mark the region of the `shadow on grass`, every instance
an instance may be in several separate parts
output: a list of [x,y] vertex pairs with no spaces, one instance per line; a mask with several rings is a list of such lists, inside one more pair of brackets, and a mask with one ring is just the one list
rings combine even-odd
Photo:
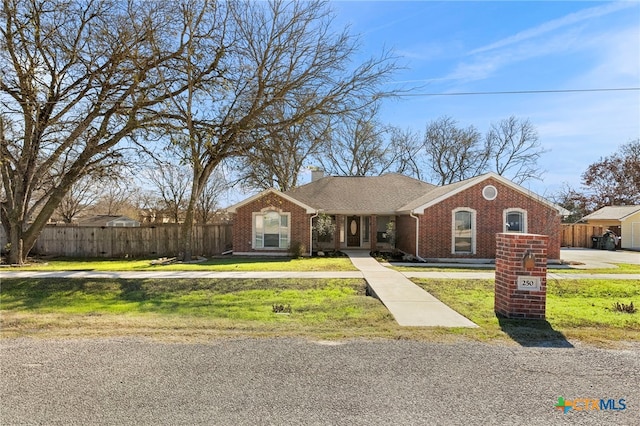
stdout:
[[19,279],[2,280],[2,304],[5,309],[16,306],[28,310],[38,309],[44,307],[57,306],[61,304],[59,294],[68,294],[86,291],[85,281],[67,280]]
[[149,296],[146,291],[141,282],[132,280],[130,281],[120,281],[120,286],[121,290],[120,297],[125,300],[132,302],[141,302],[149,300]]
[[541,347],[564,348],[572,348],[574,347],[561,332],[554,330],[548,321],[544,320],[536,320],[510,319],[498,316],[499,324],[502,330],[512,339],[523,347]]

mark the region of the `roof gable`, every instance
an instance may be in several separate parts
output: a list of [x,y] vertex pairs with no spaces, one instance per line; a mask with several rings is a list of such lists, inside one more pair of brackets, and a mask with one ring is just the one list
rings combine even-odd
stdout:
[[238,208],[257,200],[266,195],[270,194],[274,194],[283,198],[297,205],[306,210],[306,212],[311,214],[316,213],[316,209],[278,190],[274,188],[270,188],[241,201],[227,208],[227,211],[231,213],[236,213]]
[[502,184],[558,211],[562,215],[569,215],[569,211],[547,200],[533,192],[493,172],[489,172],[469,179],[436,188],[423,196],[403,206],[399,211],[417,214],[423,214],[425,209],[441,202],[478,184],[490,179],[494,179],[498,181]]

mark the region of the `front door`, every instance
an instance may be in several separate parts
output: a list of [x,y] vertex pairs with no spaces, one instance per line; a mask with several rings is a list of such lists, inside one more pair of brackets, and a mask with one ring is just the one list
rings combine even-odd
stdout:
[[360,216],[348,216],[347,219],[347,247],[360,247]]

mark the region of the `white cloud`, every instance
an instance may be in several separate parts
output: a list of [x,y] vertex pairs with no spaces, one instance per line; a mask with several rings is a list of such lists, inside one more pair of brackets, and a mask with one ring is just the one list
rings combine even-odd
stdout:
[[[613,80],[612,75],[626,74],[638,80],[638,68],[640,64],[638,44],[640,33],[637,23],[633,27],[621,28],[617,27],[594,29],[588,25],[587,20],[595,19],[614,12],[631,7],[638,7],[633,2],[615,3],[580,11],[521,32],[468,53],[469,59],[459,63],[444,79],[457,80],[462,83],[487,79],[510,65],[529,60],[537,59],[540,64],[543,59],[570,65],[572,60],[577,59],[577,55],[592,56],[591,60],[600,64],[591,67],[597,80],[589,79],[589,87],[601,87],[604,82]],[[576,61],[574,75],[580,75],[583,71]]]
[[637,87],[640,83],[640,25],[627,28],[622,28],[609,32],[591,40],[589,47],[597,51],[600,56],[600,62],[582,76],[582,81],[586,84],[591,83],[617,86],[626,85]]
[[482,47],[475,49],[469,53],[472,55],[502,48],[535,38],[567,26],[573,25],[588,20],[601,17],[627,8],[637,6],[632,2],[617,2],[583,10],[570,14],[558,19],[550,21],[533,28],[522,31],[514,35]]

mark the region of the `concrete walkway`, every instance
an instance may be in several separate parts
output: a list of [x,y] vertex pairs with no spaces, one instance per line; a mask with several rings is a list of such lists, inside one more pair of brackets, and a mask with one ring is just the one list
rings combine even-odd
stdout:
[[343,251],[348,255],[354,266],[361,271],[371,291],[387,308],[400,326],[435,327],[478,327],[474,323],[450,308],[412,282],[401,273],[390,269],[383,266],[373,258],[365,251]]

